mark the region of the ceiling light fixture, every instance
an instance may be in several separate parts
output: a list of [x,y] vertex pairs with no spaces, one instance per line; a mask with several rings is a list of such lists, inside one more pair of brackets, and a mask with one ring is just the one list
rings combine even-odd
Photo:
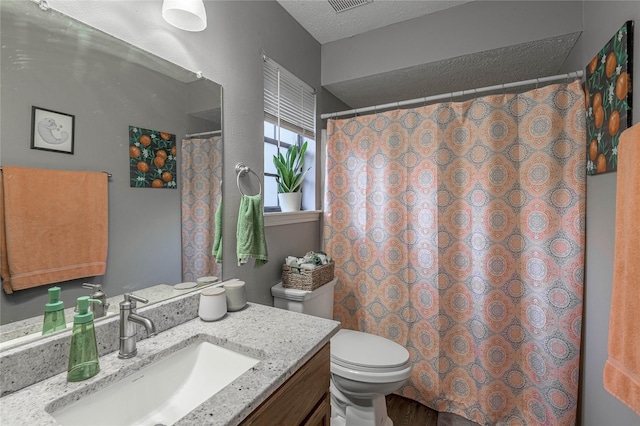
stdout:
[[164,0],[162,8],[162,17],[170,24],[180,29],[194,32],[204,30],[207,25],[206,11],[203,0]]

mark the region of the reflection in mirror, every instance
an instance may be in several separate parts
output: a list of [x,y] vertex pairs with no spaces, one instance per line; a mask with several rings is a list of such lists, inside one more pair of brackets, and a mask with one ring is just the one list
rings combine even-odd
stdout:
[[[38,340],[42,336],[43,316],[38,316],[6,324],[0,327],[0,352],[18,346]],[[185,289],[179,289],[174,286],[165,284],[161,284],[137,290],[135,294],[148,300],[150,304],[162,301],[214,285],[216,282],[207,282],[196,283],[196,286]],[[119,314],[119,304],[124,300],[123,295],[117,295],[107,299],[108,308],[103,317],[94,319],[95,323]],[[56,331],[47,335],[70,332],[73,326],[73,317],[75,313],[75,307],[68,307],[64,311],[64,317],[66,321],[66,329]]]
[[[61,287],[61,299],[67,309],[73,308],[77,297],[92,294],[82,287],[83,282],[102,284],[103,290],[111,300],[119,300],[125,292],[145,293],[148,288],[161,289],[159,298],[171,297],[177,293],[173,285],[205,276],[222,277],[221,265],[211,260],[215,214],[222,199],[222,86],[53,10],[41,11],[37,4],[26,1],[0,1],[1,81],[0,165],[63,170],[108,171],[111,175],[108,186],[108,240],[107,269],[105,275],[49,284],[0,295],[1,334],[31,323],[41,327],[48,287],[55,285]],[[130,184],[134,177],[130,169],[130,126],[176,135],[176,188],[140,188]],[[33,105],[75,116],[74,150],[72,154],[30,149],[31,112]],[[208,153],[206,158],[191,158],[194,164],[207,163],[206,175],[193,174],[197,166],[184,164],[183,153],[190,145],[206,143],[201,149]],[[204,175],[209,183],[206,196],[186,196],[189,202],[185,208],[182,194],[194,179],[203,179]],[[208,228],[193,235],[191,242],[183,231],[191,226],[184,222],[189,219],[199,223],[202,209],[207,211]],[[207,233],[204,249],[201,236]],[[203,251],[195,254],[194,247]]]

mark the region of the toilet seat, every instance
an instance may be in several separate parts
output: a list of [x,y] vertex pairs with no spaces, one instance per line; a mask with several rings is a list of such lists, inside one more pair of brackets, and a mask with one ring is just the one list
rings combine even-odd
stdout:
[[352,330],[340,330],[331,340],[331,373],[353,380],[374,383],[384,383],[405,380],[410,373],[409,353],[404,347],[388,339],[378,336]]

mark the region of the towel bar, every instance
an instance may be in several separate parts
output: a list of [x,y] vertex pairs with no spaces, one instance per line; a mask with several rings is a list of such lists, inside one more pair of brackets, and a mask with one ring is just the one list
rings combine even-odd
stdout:
[[[109,179],[110,177],[111,179],[112,175],[111,173],[106,171],[103,171],[101,172],[106,174]],[[1,172],[2,168],[0,165],[0,170]]]
[[255,195],[260,195],[262,192],[262,186],[260,180],[260,178],[257,173],[243,163],[239,163],[235,165],[235,170],[237,174],[237,187],[242,196],[246,195],[242,190],[240,186],[240,177],[242,177],[249,172],[255,175],[258,179],[259,187],[259,192]]

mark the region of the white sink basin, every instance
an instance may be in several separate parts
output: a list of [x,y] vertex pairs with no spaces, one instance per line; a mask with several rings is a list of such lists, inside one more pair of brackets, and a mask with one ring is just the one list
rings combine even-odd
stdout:
[[61,425],[171,425],[194,409],[259,362],[258,359],[206,342],[199,342],[190,345],[124,378],[53,413],[52,415]]

